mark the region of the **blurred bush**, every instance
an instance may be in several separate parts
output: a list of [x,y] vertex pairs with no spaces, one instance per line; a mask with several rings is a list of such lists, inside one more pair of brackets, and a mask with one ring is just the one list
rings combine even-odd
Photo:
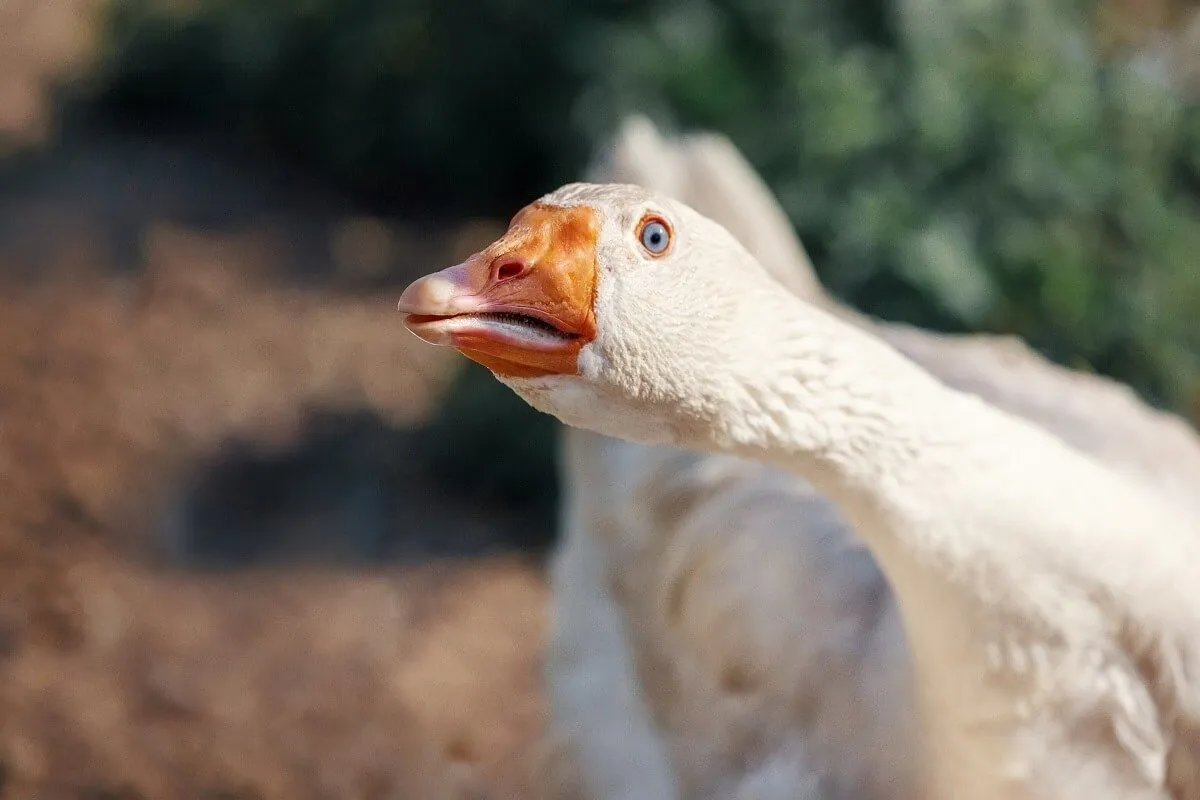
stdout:
[[139,123],[197,124],[246,145],[259,146],[297,162],[359,195],[423,213],[435,209],[495,211],[526,200],[531,192],[549,190],[565,166],[583,162],[590,142],[573,126],[569,110],[590,76],[596,74],[597,32],[625,4],[618,2],[487,0],[459,3],[430,0],[242,0],[111,0],[99,69],[92,81],[101,105]]
[[196,0],[183,6],[154,0],[113,0],[105,55],[93,85],[101,107],[138,119],[185,122],[300,161],[344,187],[403,211],[508,213],[538,193],[579,175],[584,160],[626,110],[643,110],[670,126],[711,128],[728,133],[775,188],[830,288],[866,311],[939,329],[1013,331],[1058,361],[1129,381],[1152,401],[1184,410],[1194,403],[1200,383],[1200,257],[1200,105],[1173,89],[1167,65],[1100,27],[1106,16],[1081,0],[677,0],[543,2],[495,0],[456,4],[426,0]]

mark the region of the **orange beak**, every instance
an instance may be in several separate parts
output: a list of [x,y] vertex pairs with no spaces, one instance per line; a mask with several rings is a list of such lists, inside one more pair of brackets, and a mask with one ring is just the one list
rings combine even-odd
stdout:
[[405,324],[417,336],[433,344],[449,345],[501,376],[529,378],[557,374],[576,374],[579,350],[596,336],[593,305],[596,269],[596,242],[599,229],[598,213],[587,207],[565,208],[534,203],[519,212],[502,238],[460,264],[419,279],[404,290],[397,308],[406,315]]

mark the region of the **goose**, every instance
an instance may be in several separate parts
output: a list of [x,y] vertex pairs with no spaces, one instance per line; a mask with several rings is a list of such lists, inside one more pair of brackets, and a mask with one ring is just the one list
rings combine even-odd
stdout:
[[[882,578],[865,551],[811,486],[783,471],[735,457],[641,445],[567,427],[560,432],[561,538],[550,564],[551,613],[543,666],[549,713],[539,786],[546,800],[669,800],[676,797],[772,800],[903,800],[914,796],[911,703],[902,631]],[[754,253],[795,293],[815,297],[820,288],[789,222],[765,185],[727,138],[706,132],[668,140],[645,117],[635,116],[625,120],[612,144],[599,153],[589,173],[657,187],[697,205],[754,246]]]
[[[907,798],[915,795],[908,669],[897,613],[882,577],[830,504],[805,482],[777,469],[733,457],[642,445],[566,427],[562,449],[564,504],[561,542],[551,566],[552,621],[544,667],[550,703],[548,797],[631,798]],[[628,119],[592,175],[657,188],[689,203],[730,230],[779,281],[794,292],[872,330],[945,382],[1022,415],[1099,459],[1194,503],[1200,476],[1200,440],[1180,419],[1148,409],[1126,387],[1051,365],[1012,338],[988,336],[946,336],[866,319],[824,294],[786,217],[752,167],[727,138],[708,132],[667,140],[643,117]],[[723,686],[729,675],[753,676],[753,686]],[[661,599],[682,595],[688,600],[669,608]]]
[[970,394],[950,388],[876,336],[787,291],[721,226],[668,196],[633,185],[572,183],[517,212],[504,236],[465,262],[413,282],[399,299],[407,328],[427,342],[451,346],[485,366],[533,407],[576,427],[619,438],[746,457],[796,473],[831,501],[869,549],[893,589],[909,647],[924,742],[929,796],[941,798],[1195,798],[1200,790],[1200,597],[1190,580],[1200,553],[1200,516],[1183,503],[1084,454],[1053,435]]

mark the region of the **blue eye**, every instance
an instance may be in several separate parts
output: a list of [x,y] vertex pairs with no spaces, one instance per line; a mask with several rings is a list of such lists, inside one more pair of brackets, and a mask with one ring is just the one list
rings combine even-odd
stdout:
[[639,237],[641,245],[652,255],[661,255],[668,249],[671,239],[670,230],[664,222],[655,218],[651,218],[643,222],[640,231]]

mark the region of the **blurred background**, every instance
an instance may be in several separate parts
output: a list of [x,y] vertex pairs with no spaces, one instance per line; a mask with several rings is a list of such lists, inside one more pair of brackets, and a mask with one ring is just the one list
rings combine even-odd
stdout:
[[626,112],[645,112],[667,130],[712,129],[732,137],[779,195],[827,287],[866,312],[939,330],[1015,332],[1056,362],[1122,379],[1154,405],[1200,417],[1200,2],[1189,0],[573,0],[475,0],[0,0],[0,798],[489,798],[533,796],[543,704],[538,669],[546,612],[544,565],[556,522],[555,428],[476,368],[405,333],[393,303],[408,280],[474,252],[496,235],[516,208],[580,174]]

